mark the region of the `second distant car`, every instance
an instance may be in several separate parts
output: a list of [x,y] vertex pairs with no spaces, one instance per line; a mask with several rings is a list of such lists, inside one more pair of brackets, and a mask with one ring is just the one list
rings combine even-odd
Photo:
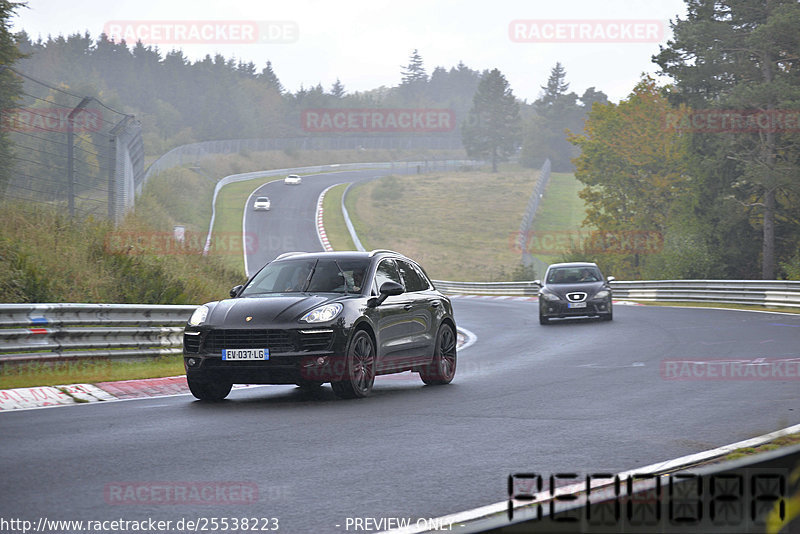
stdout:
[[269,211],[271,207],[271,203],[269,198],[265,196],[257,197],[253,205],[253,210],[258,210]]
[[288,185],[300,185],[302,182],[302,178],[298,175],[294,174],[290,174],[284,179],[284,183]]
[[541,287],[539,294],[539,320],[542,325],[548,324],[552,318],[582,317],[598,317],[609,322],[613,319],[612,296],[609,282],[614,281],[613,277],[605,279],[597,265],[593,263],[574,262],[572,263],[558,263],[550,265],[547,270],[543,281],[536,281]]

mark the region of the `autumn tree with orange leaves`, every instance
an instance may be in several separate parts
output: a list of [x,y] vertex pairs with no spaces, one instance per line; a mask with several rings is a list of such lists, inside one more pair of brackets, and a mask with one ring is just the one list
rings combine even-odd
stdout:
[[[675,206],[685,194],[691,177],[688,171],[688,146],[686,136],[675,125],[680,124],[687,111],[685,107],[672,107],[661,90],[652,79],[646,77],[638,83],[628,98],[617,103],[595,104],[586,121],[582,134],[570,134],[568,140],[581,149],[581,155],[573,160],[576,167],[575,177],[586,185],[579,195],[586,203],[586,215],[584,225],[603,232],[625,235],[636,233],[655,232],[662,236],[667,232]],[[605,263],[622,275],[620,270],[631,276],[639,275],[642,261],[641,251],[633,250],[631,254],[616,254],[614,258],[605,258]]]

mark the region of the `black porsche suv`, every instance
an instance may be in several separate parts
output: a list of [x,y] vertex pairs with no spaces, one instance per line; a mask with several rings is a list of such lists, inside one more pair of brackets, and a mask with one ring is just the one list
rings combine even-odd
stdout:
[[185,329],[183,350],[187,381],[192,394],[200,400],[217,401],[227,397],[234,383],[265,384],[296,384],[305,388],[316,388],[329,381],[335,394],[344,399],[370,395],[376,375],[411,371],[418,372],[425,384],[448,384],[456,372],[457,344],[456,326],[450,300],[436,289],[422,268],[414,261],[394,251],[376,250],[371,252],[286,253],[266,265],[243,285],[232,288],[231,298],[202,305],[194,312]]
[[572,262],[551,264],[546,271],[544,281],[535,281],[540,285],[539,300],[539,320],[542,325],[548,324],[551,318],[561,318],[581,316],[599,317],[610,322],[613,318],[613,310],[611,288],[609,283],[615,279],[611,276],[606,280],[595,263]]

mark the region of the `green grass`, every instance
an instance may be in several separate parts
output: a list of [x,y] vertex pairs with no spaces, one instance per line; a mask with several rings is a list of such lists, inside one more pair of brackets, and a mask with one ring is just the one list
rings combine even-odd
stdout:
[[211,215],[211,201],[215,182],[228,175],[264,170],[341,163],[355,163],[375,161],[397,161],[409,159],[454,158],[464,158],[463,151],[447,151],[343,150],[317,151],[286,150],[280,151],[244,152],[239,154],[221,155],[202,159],[198,163],[171,169],[149,180],[142,194],[136,200],[136,213],[158,230],[171,231],[174,224],[184,225],[188,231],[207,233]]
[[[348,195],[347,208],[358,235],[366,249],[389,248],[409,255],[422,263],[432,278],[468,281],[500,281],[512,279],[519,269],[521,254],[515,242],[521,221],[538,176],[538,171],[506,165],[498,173],[482,172],[456,172],[411,176],[388,177],[354,186]],[[550,231],[576,230],[583,218],[583,201],[576,196],[581,184],[570,174],[554,173],[534,224]]]
[[17,202],[2,204],[3,220],[0,235],[0,302],[16,303],[25,302],[126,303],[151,304],[192,304],[218,298],[240,277],[220,263],[218,259],[200,256],[196,250],[184,250],[172,238],[171,232],[156,230],[139,216],[128,217],[117,229],[106,221],[71,219],[63,212],[51,207]]
[[182,357],[178,355],[144,360],[129,361],[113,360],[85,360],[49,363],[37,363],[6,365],[0,366],[0,389],[43,386],[59,384],[87,383],[164,377],[184,374]]
[[222,244],[211,253],[218,255],[225,264],[240,273],[244,273],[243,249],[241,240],[242,232],[242,219],[247,199],[252,192],[261,185],[276,180],[282,180],[282,177],[265,177],[246,181],[233,183],[225,186],[221,189],[217,197],[215,222],[213,230],[213,236],[214,242]]
[[323,200],[323,223],[329,241],[334,250],[356,250],[355,245],[345,224],[341,209],[341,198],[348,184],[341,184],[329,189]]
[[[570,240],[577,239],[581,233],[581,224],[585,217],[585,206],[583,200],[578,197],[578,192],[583,188],[583,184],[576,179],[572,173],[552,173],[548,186],[544,194],[532,225],[531,234],[528,238],[528,250],[535,256],[547,264],[560,261],[561,254],[567,251]],[[534,240],[539,237],[539,241]],[[555,247],[551,246],[555,242]]]
[[544,231],[565,230],[574,230],[579,228],[585,216],[584,201],[578,197],[579,191],[583,188],[583,184],[575,178],[572,173],[552,173],[548,185],[533,223],[533,227]]
[[735,450],[717,461],[724,461],[737,459],[793,445],[800,444],[800,433],[795,433],[777,438],[774,440],[764,444],[754,447],[748,447]]

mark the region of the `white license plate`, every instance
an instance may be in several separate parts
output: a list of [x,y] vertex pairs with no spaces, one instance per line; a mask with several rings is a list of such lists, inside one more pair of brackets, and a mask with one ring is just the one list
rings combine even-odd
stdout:
[[256,360],[269,360],[269,350],[265,348],[263,349],[222,349],[222,360],[229,361]]
[[577,303],[568,303],[568,307],[571,308],[586,308],[587,304],[586,302],[579,302]]

